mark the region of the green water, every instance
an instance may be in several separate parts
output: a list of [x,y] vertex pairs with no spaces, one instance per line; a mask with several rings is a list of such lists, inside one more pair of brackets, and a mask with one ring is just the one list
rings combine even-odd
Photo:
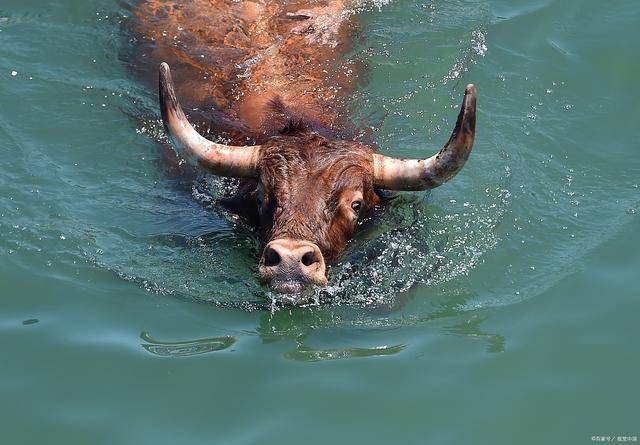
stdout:
[[112,0],[3,0],[0,6],[0,428],[2,443],[305,444],[345,443],[392,444],[587,444],[596,436],[640,436],[639,382],[640,157],[638,153],[640,2],[581,0],[381,2],[364,4],[358,11],[358,39],[352,57],[366,63],[366,73],[352,102],[355,122],[373,126],[375,138],[389,154],[417,156],[439,147],[447,139],[465,83],[476,83],[479,93],[478,134],[474,152],[463,172],[451,183],[430,193],[406,194],[368,222],[332,271],[328,294],[335,304],[270,312],[268,295],[255,283],[257,245],[254,233],[208,203],[224,185],[214,177],[176,178],[163,164],[154,88],[130,70],[134,44],[125,33],[129,6]]

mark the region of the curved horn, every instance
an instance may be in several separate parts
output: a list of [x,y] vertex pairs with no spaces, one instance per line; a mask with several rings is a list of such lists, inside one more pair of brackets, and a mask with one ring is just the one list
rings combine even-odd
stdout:
[[383,189],[403,191],[420,190],[434,188],[446,182],[455,176],[463,167],[471,151],[475,135],[476,111],[476,88],[471,84],[466,87],[464,97],[455,127],[449,140],[443,148],[435,155],[426,159],[398,159],[374,153],[374,185]]
[[231,146],[212,142],[198,134],[188,121],[176,97],[168,64],[162,63],[159,70],[159,100],[163,123],[166,131],[176,147],[184,153],[188,159],[218,175],[230,177],[257,177],[257,165],[259,157],[260,146]]

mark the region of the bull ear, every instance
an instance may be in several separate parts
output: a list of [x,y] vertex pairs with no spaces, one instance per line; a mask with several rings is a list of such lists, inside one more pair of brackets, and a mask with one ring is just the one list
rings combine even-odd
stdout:
[[231,146],[212,142],[198,134],[188,121],[176,97],[169,67],[166,63],[161,63],[159,71],[159,99],[163,123],[166,131],[176,148],[185,155],[187,159],[218,175],[230,177],[257,177],[257,166],[260,154],[260,146]]
[[398,159],[377,154],[374,154],[374,185],[381,188],[392,190],[423,190],[437,187],[451,179],[461,170],[469,156],[472,148],[475,136],[476,112],[476,88],[471,84],[466,87],[464,97],[455,127],[447,144],[436,154],[426,159]]

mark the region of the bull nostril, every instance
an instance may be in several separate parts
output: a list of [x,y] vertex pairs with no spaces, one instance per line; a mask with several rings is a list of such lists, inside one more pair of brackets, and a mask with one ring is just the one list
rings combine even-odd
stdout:
[[304,265],[308,267],[314,264],[315,263],[319,263],[320,261],[316,252],[315,251],[311,251],[304,254],[301,260]]
[[281,262],[281,258],[277,251],[274,249],[267,247],[264,252],[263,255],[263,259],[264,265],[268,267],[272,267],[277,265]]

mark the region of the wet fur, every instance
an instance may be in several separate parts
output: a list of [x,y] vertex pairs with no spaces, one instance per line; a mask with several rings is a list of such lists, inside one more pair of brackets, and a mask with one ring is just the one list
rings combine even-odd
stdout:
[[265,130],[265,139],[262,143],[263,151],[260,163],[260,180],[243,180],[238,191],[234,197],[222,199],[220,203],[228,210],[242,216],[260,230],[261,238],[265,243],[273,239],[283,238],[302,239],[315,242],[328,260],[335,259],[352,236],[355,228],[355,220],[339,205],[342,194],[358,190],[363,193],[363,206],[359,216],[365,215],[370,208],[382,202],[372,185],[372,149],[368,146],[357,142],[335,139],[332,131],[286,107],[280,100],[274,100],[270,105],[272,127]]

